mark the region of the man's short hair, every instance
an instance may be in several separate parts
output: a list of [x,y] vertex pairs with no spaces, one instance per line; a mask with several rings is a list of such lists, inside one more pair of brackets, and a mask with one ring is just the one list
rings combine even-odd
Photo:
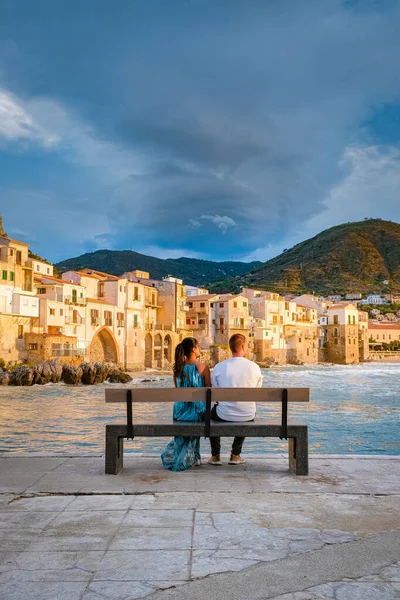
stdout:
[[229,340],[229,344],[231,352],[235,353],[239,352],[242,348],[242,346],[246,343],[246,339],[244,335],[236,333],[231,336]]

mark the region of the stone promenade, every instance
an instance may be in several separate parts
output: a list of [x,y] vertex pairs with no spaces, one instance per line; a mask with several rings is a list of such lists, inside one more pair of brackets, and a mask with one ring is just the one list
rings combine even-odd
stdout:
[[205,464],[185,473],[171,473],[163,470],[158,457],[126,453],[124,471],[118,476],[104,476],[104,458],[100,456],[0,456],[0,600],[131,600],[139,598],[170,600],[260,600],[264,599],[285,600],[393,600],[400,597],[400,457],[382,457],[310,456],[310,477],[296,477],[287,472],[287,458],[282,455],[253,456],[242,466],[211,467]]

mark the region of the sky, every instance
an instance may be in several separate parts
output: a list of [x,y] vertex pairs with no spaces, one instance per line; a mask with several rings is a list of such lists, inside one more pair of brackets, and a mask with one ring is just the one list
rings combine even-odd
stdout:
[[33,251],[53,262],[99,249],[128,249],[162,258],[186,256],[216,260],[265,260],[333,225],[374,216],[400,222],[400,0],[155,0],[68,0],[2,0],[0,4],[0,210],[7,235],[29,243]]

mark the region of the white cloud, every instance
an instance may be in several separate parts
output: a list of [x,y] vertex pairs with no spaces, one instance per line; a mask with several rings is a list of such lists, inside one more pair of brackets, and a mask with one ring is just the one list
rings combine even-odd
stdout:
[[237,226],[236,222],[231,217],[227,216],[221,216],[217,214],[215,215],[202,215],[199,219],[207,220],[211,222],[219,228],[224,235],[229,229],[235,229]]
[[30,140],[38,143],[45,147],[51,147],[59,141],[58,136],[51,133],[44,128],[29,114],[15,97],[8,92],[0,89],[0,138],[7,142],[24,141]]

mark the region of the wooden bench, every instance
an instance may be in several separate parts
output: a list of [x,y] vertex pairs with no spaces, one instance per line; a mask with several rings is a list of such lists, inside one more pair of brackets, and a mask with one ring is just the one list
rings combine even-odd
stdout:
[[[239,436],[254,437],[276,437],[288,440],[289,469],[297,475],[308,475],[308,427],[302,423],[288,419],[288,402],[309,402],[309,388],[304,388],[171,388],[115,388],[106,390],[106,403],[126,403],[127,424],[106,424],[105,473],[116,475],[123,467],[123,440],[138,437],[164,437],[183,436],[210,437],[214,436],[227,437]],[[210,416],[212,401],[219,402],[232,401],[265,403],[280,403],[282,407],[281,420],[257,416],[252,422],[223,422],[211,420]],[[142,418],[133,420],[132,408],[135,403],[172,403],[177,401],[194,402],[206,402],[206,411],[205,422],[173,421],[171,408],[171,418]]]

